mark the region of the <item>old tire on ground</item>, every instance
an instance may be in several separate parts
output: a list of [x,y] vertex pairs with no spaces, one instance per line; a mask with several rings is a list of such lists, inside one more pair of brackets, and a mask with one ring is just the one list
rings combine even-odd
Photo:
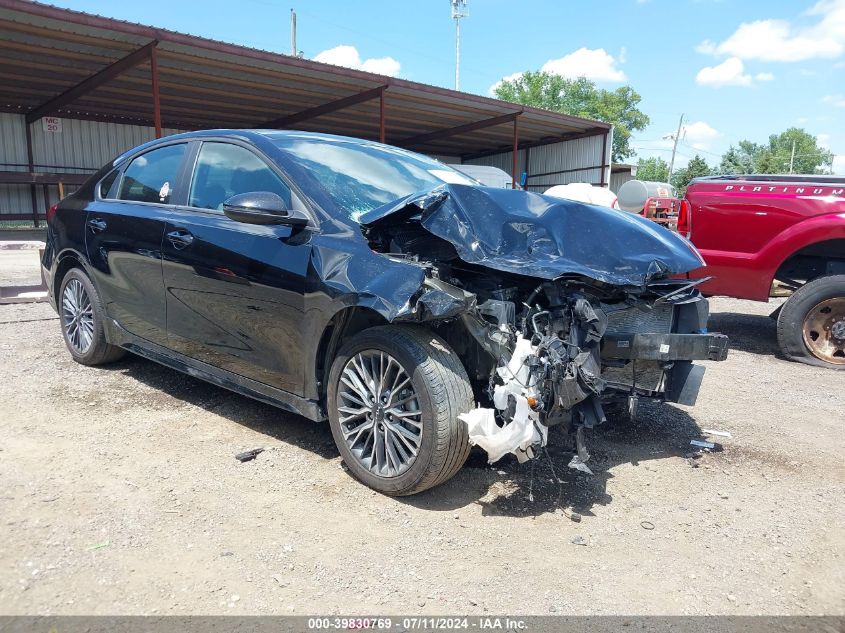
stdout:
[[818,278],[809,282],[797,290],[785,303],[779,313],[777,323],[777,331],[778,343],[784,355],[793,360],[812,365],[836,369],[845,370],[845,275],[831,275]]
[[125,350],[108,343],[105,336],[104,327],[105,314],[98,294],[92,283],[84,271],[79,268],[72,268],[63,279],[57,299],[57,305],[62,333],[68,350],[75,361],[90,366],[115,362],[125,355]]
[[441,484],[456,474],[464,464],[470,450],[466,425],[456,417],[475,407],[473,393],[465,370],[458,357],[441,338],[424,328],[413,326],[378,326],[359,333],[341,347],[330,369],[327,399],[327,407],[332,434],[345,463],[354,476],[369,487],[388,495],[410,495]]

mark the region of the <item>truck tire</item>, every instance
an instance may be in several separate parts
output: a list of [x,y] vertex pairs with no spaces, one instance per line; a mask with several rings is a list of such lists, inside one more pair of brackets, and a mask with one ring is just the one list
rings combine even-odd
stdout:
[[784,355],[791,360],[822,367],[845,370],[845,275],[831,275],[818,278],[809,282],[797,290],[783,305],[777,320],[777,335],[780,348]]
[[57,303],[63,337],[67,348],[74,360],[81,364],[91,366],[105,364],[117,361],[125,355],[126,351],[107,342],[104,330],[105,313],[96,289],[85,272],[79,268],[72,268],[65,276],[62,281]]
[[342,346],[332,364],[329,376],[327,406],[331,431],[339,451],[350,472],[362,483],[383,494],[398,496],[414,494],[443,483],[457,473],[465,462],[470,450],[467,427],[457,416],[475,408],[472,390],[465,370],[459,358],[442,339],[420,326],[378,326],[357,334]]

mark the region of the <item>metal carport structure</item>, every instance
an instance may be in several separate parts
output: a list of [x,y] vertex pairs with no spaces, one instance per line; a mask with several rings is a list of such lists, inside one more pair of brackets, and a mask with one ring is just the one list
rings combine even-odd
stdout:
[[[39,217],[36,184],[45,188],[44,205],[50,200],[43,172],[53,172],[55,184],[62,174],[90,171],[103,162],[86,165],[58,164],[58,159],[51,160],[49,131],[34,125],[45,116],[95,123],[78,134],[77,145],[99,128],[96,123],[147,127],[153,137],[176,131],[207,128],[291,128],[340,134],[376,140],[455,161],[496,164],[509,159],[508,169],[515,181],[522,165],[527,171],[529,149],[591,138],[590,154],[554,172],[562,175],[593,170],[588,178],[604,186],[608,177],[611,125],[461,92],[327,64],[23,0],[0,0],[0,111],[14,116],[0,122],[0,186],[29,184],[33,218]],[[26,156],[11,149],[22,127]],[[0,208],[0,219],[13,216]],[[127,141],[121,151],[136,143]],[[536,172],[547,177],[549,169]]]

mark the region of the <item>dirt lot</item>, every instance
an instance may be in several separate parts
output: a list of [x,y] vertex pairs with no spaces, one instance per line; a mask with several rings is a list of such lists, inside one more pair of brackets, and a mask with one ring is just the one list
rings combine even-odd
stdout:
[[21,249],[0,250],[0,271],[2,271],[2,286],[24,286],[41,284],[39,256],[37,248],[25,248]]
[[[842,457],[845,446],[845,374],[777,359],[774,326],[766,316],[773,306],[716,299],[711,327],[731,334],[733,346],[728,362],[711,364],[696,408],[664,405],[642,408],[636,424],[607,426],[590,434],[595,476],[576,475],[566,469],[569,456],[550,446],[556,470],[566,478],[561,488],[551,481],[548,461],[537,463],[530,502],[531,468],[508,460],[490,468],[478,454],[451,483],[413,498],[393,499],[374,494],[346,474],[327,429],[132,356],[107,369],[76,366],[65,351],[54,315],[46,304],[0,306],[0,610],[5,614],[293,613],[748,614],[842,614],[845,610],[845,472]],[[702,428],[729,430],[723,451],[691,461],[683,457]],[[234,453],[261,445],[268,449],[253,462],[239,464]],[[579,524],[566,517],[563,508],[584,514]]]

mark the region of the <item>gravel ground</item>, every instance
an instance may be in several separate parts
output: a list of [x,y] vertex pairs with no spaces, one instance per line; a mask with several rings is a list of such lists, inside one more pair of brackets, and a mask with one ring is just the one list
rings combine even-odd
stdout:
[[26,249],[0,250],[0,271],[2,271],[2,279],[0,285],[5,286],[34,286],[41,285],[39,253],[37,249],[31,248]]
[[[412,498],[394,499],[375,494],[354,481],[344,470],[328,429],[132,356],[107,368],[86,368],[72,362],[63,345],[55,316],[45,303],[0,307],[0,614],[376,613],[777,614],[845,614],[843,421],[845,414],[844,374],[788,362],[777,356],[774,325],[766,316],[775,306],[719,299],[713,301],[711,327],[733,337],[729,360],[710,364],[697,407],[642,406],[636,423],[608,425],[589,434],[594,477],[569,472],[559,438],[552,435],[551,457],[565,484],[554,484],[547,461],[521,466],[508,458],[491,468],[478,453],[450,483]],[[722,451],[686,460],[690,439],[701,437],[701,428],[731,431]],[[267,447],[255,461],[240,464],[233,454],[253,447]],[[567,517],[571,509],[584,515],[579,524]]]

